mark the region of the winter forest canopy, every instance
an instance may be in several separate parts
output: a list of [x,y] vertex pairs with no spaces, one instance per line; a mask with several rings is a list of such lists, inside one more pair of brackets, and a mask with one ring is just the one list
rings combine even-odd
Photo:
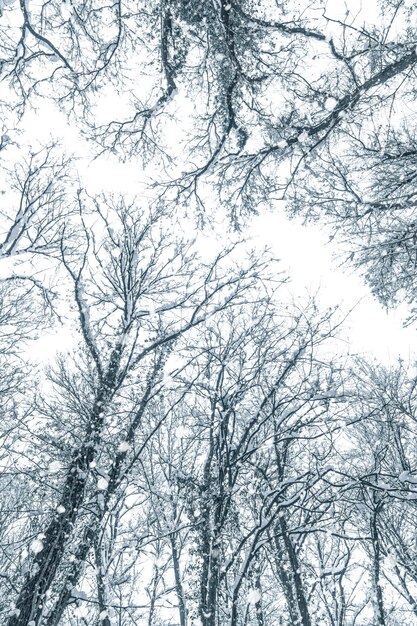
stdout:
[[[365,279],[369,292],[388,309],[406,305],[410,327],[417,325],[417,7],[414,0],[85,0],[0,0],[0,194],[0,623],[9,626],[417,626],[417,372],[413,359],[388,366],[346,348],[345,312],[291,290],[291,281],[274,253],[247,239],[254,216],[276,210],[325,230],[343,253],[345,266]],[[50,358],[41,358],[46,339],[67,335]]]

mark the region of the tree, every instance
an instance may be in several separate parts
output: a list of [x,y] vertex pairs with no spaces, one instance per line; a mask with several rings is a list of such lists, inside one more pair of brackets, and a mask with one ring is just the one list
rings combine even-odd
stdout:
[[[417,576],[415,568],[415,372],[401,363],[392,370],[335,356],[338,322],[331,310],[320,311],[313,299],[303,306],[288,302],[281,285],[286,281],[268,251],[246,252],[247,246],[230,243],[228,227],[242,230],[248,217],[272,199],[284,200],[290,213],[331,222],[356,267],[364,268],[373,292],[388,306],[404,299],[415,308],[416,229],[415,222],[415,134],[412,118],[416,69],[415,6],[408,0],[376,0],[374,13],[334,3],[253,0],[127,0],[122,3],[0,0],[0,77],[2,81],[0,159],[5,205],[0,226],[0,440],[2,444],[0,471],[0,614],[6,626],[226,626],[401,626],[417,617]],[[86,150],[67,144],[67,154],[53,139],[44,146],[27,146],[27,111],[45,110],[46,101],[61,110],[76,134],[90,140],[91,155],[100,162],[130,159],[141,176],[143,195],[93,195],[85,183]],[[62,350],[54,362],[42,366],[30,349],[47,328],[61,325],[73,340],[73,349]],[[216,250],[198,253],[203,223],[226,231]],[[174,234],[191,226],[192,236]]]
[[[336,412],[328,415],[334,402],[342,402],[339,375],[333,365],[324,365],[316,357],[322,343],[330,338],[334,329],[328,313],[320,319],[312,306],[293,318],[291,308],[283,315],[277,314],[276,297],[222,312],[187,342],[187,357],[179,369],[179,380],[188,392],[161,427],[147,449],[137,473],[137,486],[129,497],[131,511],[138,500],[142,509],[148,499],[147,518],[152,520],[150,530],[142,517],[137,518],[134,534],[138,537],[138,546],[153,545],[155,566],[150,607],[154,616],[157,606],[161,617],[171,612],[165,603],[175,591],[179,623],[240,623],[264,581],[263,563],[273,549],[274,543],[284,536],[289,551],[292,535],[300,540],[311,532],[328,507],[315,504],[315,493],[326,470],[315,456],[317,443],[336,426]],[[118,529],[122,536],[133,536],[127,514],[124,523]],[[120,595],[130,597],[135,580],[127,576],[125,591]],[[264,611],[258,598],[255,602],[258,619]],[[285,460],[280,474],[276,465],[282,455]],[[141,561],[143,552],[139,549],[136,561]]]
[[[329,145],[343,151],[344,141],[353,136],[362,141],[355,129],[375,125],[375,137],[382,125],[391,136],[395,102],[409,101],[413,93],[413,69],[417,60],[413,30],[408,26],[415,12],[406,0],[380,0],[374,16],[347,8],[345,12],[313,2],[254,3],[250,0],[209,2],[159,0],[147,5],[137,0],[105,6],[92,2],[79,4],[47,2],[29,8],[25,1],[18,3],[3,3],[4,36],[2,74],[12,87],[7,102],[24,106],[49,97],[71,112],[103,150],[120,151],[125,155],[161,159],[168,176],[158,181],[174,184],[174,198],[191,198],[204,206],[204,186],[214,187],[226,201],[233,218],[257,209],[261,199],[269,196],[266,185],[285,195],[289,182],[281,163],[290,164],[290,180],[297,179],[304,162],[315,170]],[[121,105],[124,115],[96,114],[105,94]],[[194,105],[186,119],[181,114],[183,103]],[[180,145],[182,157],[178,168],[173,161]],[[175,141],[170,138],[175,128]]]
[[415,373],[402,364],[390,370],[364,362],[358,362],[355,368],[356,393],[352,397],[355,418],[349,427],[349,448],[341,451],[341,462],[334,468],[339,476],[331,475],[332,483],[338,486],[339,500],[344,505],[346,518],[343,533],[349,547],[357,552],[356,563],[362,563],[361,584],[368,589],[366,601],[362,603],[361,612],[373,614],[373,622],[379,626],[385,624],[413,623],[415,616],[415,579],[408,561],[414,551],[412,535],[415,522],[415,486],[413,477],[415,450],[413,431],[414,424]]
[[[198,264],[190,243],[177,241],[165,232],[168,225],[159,209],[147,215],[136,207],[115,199],[107,206],[104,199],[93,200],[90,215],[85,205],[88,201],[79,191],[80,235],[78,242],[61,239],[61,258],[73,288],[73,306],[76,310],[83,348],[73,365],[61,362],[60,369],[50,377],[59,395],[41,403],[42,414],[47,417],[46,426],[61,449],[60,457],[50,462],[62,462],[60,486],[54,486],[55,496],[50,498],[52,506],[43,522],[44,532],[40,533],[32,548],[33,557],[29,572],[22,580],[14,611],[7,622],[14,625],[37,621],[50,609],[50,592],[56,599],[49,622],[57,624],[70,599],[99,523],[106,515],[108,503],[132,463],[129,457],[139,455],[172,409],[168,405],[162,413],[149,407],[162,407],[160,396],[164,387],[164,363],[173,346],[188,332],[204,323],[206,319],[242,298],[260,271],[262,265],[253,260],[232,276],[227,266],[228,250],[219,253],[210,265]],[[97,219],[94,232],[86,224],[88,218]],[[112,423],[111,416],[120,413],[124,417]],[[103,239],[94,235],[101,228]]]
[[[2,454],[0,475],[2,496],[1,500],[2,548],[2,615],[8,611],[7,599],[17,590],[15,584],[15,568],[25,568],[25,544],[19,531],[22,524],[30,530],[43,509],[38,491],[33,489],[37,479],[36,464],[29,463],[27,446],[32,436],[31,426],[34,409],[28,389],[36,388],[37,368],[31,353],[34,342],[56,318],[56,295],[52,280],[47,280],[40,266],[33,272],[37,259],[56,252],[63,221],[71,213],[65,205],[66,180],[70,167],[70,159],[63,157],[53,145],[44,150],[30,154],[26,160],[15,164],[14,171],[6,171],[8,192],[5,198],[16,205],[3,209],[0,239],[0,388],[2,425],[0,433]],[[28,470],[28,465],[32,465],[35,471]]]

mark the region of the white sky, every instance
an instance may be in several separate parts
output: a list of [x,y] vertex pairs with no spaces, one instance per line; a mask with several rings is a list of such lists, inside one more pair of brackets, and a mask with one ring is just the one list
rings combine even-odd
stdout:
[[[302,296],[303,292],[314,293],[318,290],[320,303],[324,306],[341,305],[343,311],[353,310],[344,326],[344,335],[349,336],[350,351],[375,358],[387,364],[395,362],[400,355],[405,361],[411,361],[416,331],[414,327],[404,328],[402,323],[407,313],[405,306],[387,312],[372,296],[360,276],[347,268],[341,269],[339,261],[334,258],[337,251],[335,244],[329,244],[326,235],[315,225],[304,226],[299,222],[286,218],[282,206],[277,206],[252,220],[246,234],[258,242],[260,247],[268,245],[282,262],[282,269],[289,272],[294,295]],[[116,157],[108,156],[91,161],[88,144],[67,121],[65,117],[52,108],[52,104],[43,102],[41,108],[26,115],[22,137],[30,138],[30,143],[45,142],[50,138],[59,137],[64,145],[85,158],[78,165],[85,163],[83,178],[92,192],[99,192],[105,190],[136,192],[140,194],[142,189],[140,168],[133,162],[121,163]],[[48,360],[59,350],[65,350],[73,341],[63,329],[42,338],[38,343],[39,359]]]
[[283,211],[278,209],[275,213],[264,214],[256,219],[253,226],[253,232],[260,240],[270,245],[289,272],[295,293],[300,294],[305,290],[314,294],[318,289],[318,298],[324,307],[340,304],[343,312],[352,310],[344,326],[344,334],[349,337],[351,351],[389,363],[397,360],[400,355],[405,361],[411,360],[416,333],[415,327],[404,328],[403,323],[407,316],[407,310],[404,305],[388,312],[371,294],[369,289],[359,275],[347,267],[341,267],[341,261],[335,258],[338,252],[335,244],[329,243],[325,233],[316,226],[311,224],[304,226],[299,222],[286,218]]

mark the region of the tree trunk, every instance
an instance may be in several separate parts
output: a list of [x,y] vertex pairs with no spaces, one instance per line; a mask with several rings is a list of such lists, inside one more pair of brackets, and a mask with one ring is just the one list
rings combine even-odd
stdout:
[[[297,554],[288,531],[286,521],[284,517],[279,517],[279,526],[285,549],[289,561],[290,567],[291,575],[286,575],[285,585],[287,586],[288,597],[295,605],[297,616],[296,620],[300,622],[302,626],[312,626],[305,594],[302,582],[300,564]],[[290,607],[290,613],[294,612]],[[291,617],[294,621],[294,616]]]
[[178,598],[178,606],[179,610],[180,626],[186,626],[187,620],[187,616],[184,592],[182,582],[182,578],[180,568],[179,556],[176,541],[176,537],[173,533],[170,538],[171,546],[174,572],[177,596]]
[[374,555],[373,562],[373,577],[375,600],[376,626],[386,626],[385,612],[381,584],[381,574],[380,570],[381,550],[380,541],[377,523],[378,511],[378,505],[374,510],[371,519],[371,532],[373,551]]

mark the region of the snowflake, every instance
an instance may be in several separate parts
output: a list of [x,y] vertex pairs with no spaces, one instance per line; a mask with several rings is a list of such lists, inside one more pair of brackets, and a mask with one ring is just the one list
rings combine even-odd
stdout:
[[307,131],[303,131],[298,137],[298,141],[301,143],[307,143],[310,139],[310,137]]
[[128,451],[130,447],[130,445],[128,441],[122,441],[119,445],[117,449],[118,454],[119,453],[123,453]]
[[60,471],[62,466],[61,467],[61,463],[58,461],[54,461],[50,463],[48,467],[48,472],[52,473],[56,473]]
[[337,105],[337,101],[334,97],[330,97],[326,99],[324,106],[327,111],[333,111]]
[[261,595],[259,591],[255,589],[251,589],[248,594],[247,596],[247,600],[248,604],[255,604],[259,602],[261,598]]
[[100,490],[106,490],[108,487],[108,481],[104,478],[102,477],[101,476],[97,482],[97,488]]
[[42,541],[38,538],[31,543],[30,548],[33,553],[36,554],[40,553],[43,550],[44,546]]
[[88,600],[88,596],[87,595],[84,591],[78,590],[75,588],[74,587],[71,591],[71,596],[79,600]]

